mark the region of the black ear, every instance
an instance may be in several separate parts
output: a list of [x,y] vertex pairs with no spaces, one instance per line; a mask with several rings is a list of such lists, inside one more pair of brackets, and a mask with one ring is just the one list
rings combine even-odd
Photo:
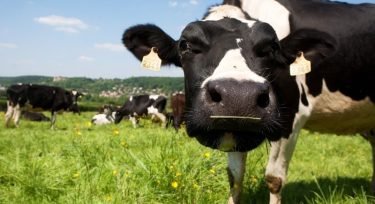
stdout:
[[292,33],[281,41],[281,46],[283,54],[286,57],[289,64],[293,62],[296,58],[299,52],[303,52],[306,59],[310,60],[313,64],[317,64],[326,58],[331,56],[335,53],[336,49],[336,41],[332,36],[327,33],[319,31],[312,29],[302,29]]
[[174,64],[177,66],[181,66],[180,59],[177,48],[177,44],[175,40],[158,27],[154,25],[148,24],[143,25],[139,25],[131,27],[125,31],[123,35],[122,40],[126,48],[130,50],[139,60],[142,60],[143,56],[147,55],[150,51],[152,47],[156,47],[158,51],[158,54],[161,59],[163,64]]
[[241,8],[241,1],[239,0],[223,0],[223,3],[221,4],[226,5],[224,4],[236,6],[240,8]]

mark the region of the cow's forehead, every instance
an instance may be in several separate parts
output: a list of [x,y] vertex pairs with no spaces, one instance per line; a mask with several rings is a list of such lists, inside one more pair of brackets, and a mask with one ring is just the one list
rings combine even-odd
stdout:
[[76,96],[78,92],[75,90],[73,90],[72,93],[75,97]]
[[247,25],[251,28],[256,21],[252,20],[249,20],[245,13],[239,8],[235,6],[227,5],[220,5],[218,6],[214,6],[210,8],[208,12],[202,20],[203,21],[218,21],[227,18],[235,19]]

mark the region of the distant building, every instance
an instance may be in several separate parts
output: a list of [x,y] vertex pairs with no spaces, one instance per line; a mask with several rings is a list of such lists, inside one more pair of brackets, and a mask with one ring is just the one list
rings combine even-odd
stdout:
[[56,76],[53,78],[53,82],[57,82],[66,80],[68,78],[60,76]]

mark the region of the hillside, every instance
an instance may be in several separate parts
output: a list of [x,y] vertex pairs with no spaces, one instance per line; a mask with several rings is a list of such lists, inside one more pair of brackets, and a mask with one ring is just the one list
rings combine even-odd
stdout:
[[81,102],[87,103],[104,104],[104,103],[121,104],[131,95],[137,95],[145,93],[150,94],[163,94],[167,96],[176,91],[183,91],[184,83],[182,77],[133,77],[125,79],[101,79],[103,78],[94,79],[83,77],[60,77],[38,76],[20,76],[16,77],[0,77],[0,98],[3,102],[0,101],[0,109],[3,109],[5,104],[4,97],[5,99],[5,88],[13,84],[22,83],[42,84],[62,87],[68,89],[76,89],[86,94]]

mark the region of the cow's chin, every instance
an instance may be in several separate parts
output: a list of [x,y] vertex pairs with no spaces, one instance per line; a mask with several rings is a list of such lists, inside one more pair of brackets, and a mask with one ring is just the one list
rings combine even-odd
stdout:
[[259,133],[251,132],[225,132],[212,130],[204,133],[199,134],[194,136],[199,142],[201,144],[205,146],[227,152],[244,152],[249,151],[257,147],[265,140],[265,136]]

